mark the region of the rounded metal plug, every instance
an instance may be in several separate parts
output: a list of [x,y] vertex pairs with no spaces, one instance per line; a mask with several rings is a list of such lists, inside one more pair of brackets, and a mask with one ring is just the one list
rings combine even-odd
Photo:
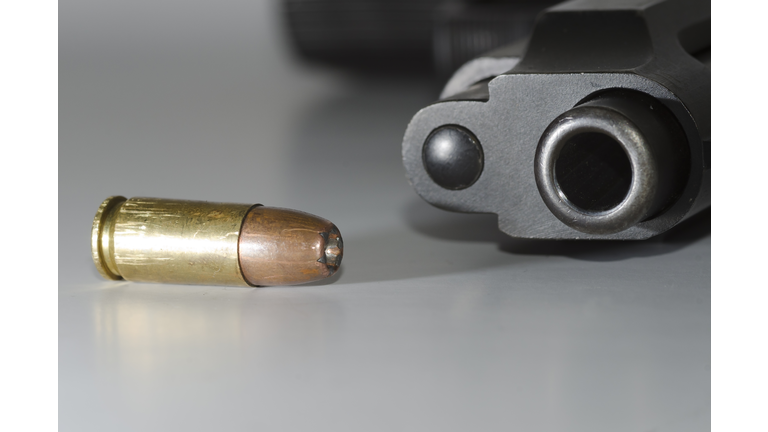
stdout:
[[422,158],[424,167],[427,173],[436,184],[448,190],[459,190],[466,189],[477,181],[483,171],[484,163],[483,151],[479,141],[472,132],[460,126],[452,125],[444,125],[432,131],[425,141],[422,150]]

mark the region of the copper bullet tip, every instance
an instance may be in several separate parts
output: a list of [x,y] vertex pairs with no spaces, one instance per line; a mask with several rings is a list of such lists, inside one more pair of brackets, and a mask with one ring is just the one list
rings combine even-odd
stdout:
[[343,242],[338,228],[328,220],[306,213],[294,210],[259,206],[251,209],[244,219],[239,242],[239,251],[240,263],[243,274],[248,283],[254,286],[286,285],[306,283],[329,277],[337,271],[343,255]]

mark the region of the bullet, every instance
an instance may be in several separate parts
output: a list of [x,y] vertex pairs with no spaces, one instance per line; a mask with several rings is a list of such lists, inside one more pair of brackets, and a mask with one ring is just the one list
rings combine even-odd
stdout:
[[307,213],[289,209],[252,205],[135,197],[130,199],[120,196],[111,196],[101,204],[93,221],[92,234],[92,254],[97,270],[105,279],[143,282],[237,286],[268,286],[300,284],[319,280],[333,275],[339,267],[343,254],[343,242],[338,228],[329,221]]

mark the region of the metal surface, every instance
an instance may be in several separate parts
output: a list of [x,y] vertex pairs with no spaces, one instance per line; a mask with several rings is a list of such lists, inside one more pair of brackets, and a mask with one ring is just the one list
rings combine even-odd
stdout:
[[92,231],[94,263],[101,274],[110,279],[125,279],[129,281],[188,284],[249,286],[243,277],[238,257],[238,241],[243,220],[252,205],[173,200],[166,199],[109,197],[100,207],[95,218]]
[[[444,209],[462,212],[493,213],[499,215],[499,228],[509,236],[529,238],[574,239],[645,239],[663,232],[709,206],[710,170],[710,67],[693,56],[709,47],[709,2],[696,0],[626,1],[618,3],[585,0],[567,2],[549,9],[540,17],[522,58],[513,69],[488,81],[482,81],[420,110],[407,127],[403,141],[403,160],[411,185],[427,202]],[[538,145],[550,124],[571,109],[605,91],[620,89],[636,91],[660,102],[672,115],[682,131],[690,158],[686,166],[675,168],[685,174],[684,185],[669,194],[657,195],[653,189],[635,191],[632,197],[647,196],[647,202],[673,197],[674,202],[646,211],[641,206],[610,223],[600,222],[600,217],[586,216],[572,223],[573,207],[555,205],[554,188],[543,184],[544,200],[535,182],[535,157]],[[483,176],[471,187],[461,190],[446,190],[431,180],[425,171],[422,159],[422,148],[430,132],[444,125],[458,125],[471,131],[483,145],[485,164]],[[665,174],[658,187],[677,189],[676,174]],[[643,168],[635,164],[636,187],[640,187]],[[656,157],[656,164],[668,164],[665,156]]]

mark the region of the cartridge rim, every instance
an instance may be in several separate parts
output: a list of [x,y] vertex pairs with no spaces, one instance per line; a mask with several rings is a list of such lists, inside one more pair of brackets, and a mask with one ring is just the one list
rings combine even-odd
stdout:
[[102,202],[97,211],[93,221],[92,230],[92,240],[91,244],[92,250],[92,257],[97,270],[105,279],[115,280],[119,280],[123,279],[120,275],[110,269],[108,263],[110,256],[109,250],[105,251],[104,247],[111,244],[110,234],[109,231],[115,211],[128,199],[122,196],[110,196]]

